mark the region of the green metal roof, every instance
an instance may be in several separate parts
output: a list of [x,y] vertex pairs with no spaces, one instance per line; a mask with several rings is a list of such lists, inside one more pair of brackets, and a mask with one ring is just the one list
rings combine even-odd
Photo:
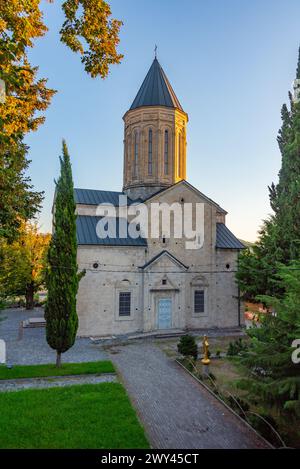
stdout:
[[[75,188],[74,191],[75,204],[93,205],[106,204],[111,204],[116,207],[119,206],[119,196],[126,196],[126,194],[122,192],[110,191],[99,190],[85,189]],[[130,199],[127,195],[128,206],[135,202],[139,202],[141,200],[134,200]]]
[[139,90],[137,95],[132,104],[130,110],[145,106],[163,106],[172,108],[176,108],[183,111],[182,107],[164,71],[158,61],[156,56]]
[[217,223],[216,238],[216,248],[223,249],[245,249],[245,247],[234,235],[227,227],[225,224],[221,223]]
[[100,238],[97,234],[97,223],[104,217],[90,216],[77,216],[76,222],[77,230],[77,241],[78,245],[91,245],[114,246],[135,246],[146,247],[147,243],[145,239],[141,237],[135,238],[130,237],[128,233],[128,222],[127,225],[127,236],[124,238],[120,238],[119,236],[120,219],[116,217],[116,232],[117,236],[115,237]]

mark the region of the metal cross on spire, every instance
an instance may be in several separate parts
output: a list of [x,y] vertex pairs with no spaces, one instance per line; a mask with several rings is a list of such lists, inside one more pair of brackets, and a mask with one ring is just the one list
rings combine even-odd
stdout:
[[157,48],[158,48],[156,44],[155,45],[154,51],[155,53],[155,58],[157,58]]

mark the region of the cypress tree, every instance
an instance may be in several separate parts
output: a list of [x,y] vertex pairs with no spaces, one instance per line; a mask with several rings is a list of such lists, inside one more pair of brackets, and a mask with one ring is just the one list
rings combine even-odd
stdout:
[[300,79],[300,45],[299,48],[298,62],[296,74],[296,78],[299,79]]
[[292,260],[300,258],[300,202],[299,198],[300,188],[300,103],[294,102],[290,95],[291,108],[289,112],[286,107],[283,110],[283,124],[278,137],[279,146],[282,154],[282,165],[279,174],[279,181],[276,187],[275,194],[270,191],[270,200],[272,208],[275,209],[275,222],[278,227],[278,244],[282,251],[282,262],[286,263]]
[[[290,93],[290,110],[284,105],[282,109],[282,126],[279,132],[278,138],[278,142],[282,157],[282,165],[279,174],[279,181],[276,187],[275,196],[270,190],[270,200],[272,208],[275,209],[275,222],[278,227],[278,243],[281,247],[282,251],[282,260],[285,264],[291,260],[300,258],[300,202],[299,198],[300,190],[300,103],[295,101]],[[300,47],[296,75],[297,79],[300,73]]]
[[[284,292],[278,284],[278,280],[275,275],[277,262],[287,265],[292,260],[300,259],[300,140],[300,102],[296,102],[290,92],[290,106],[283,105],[281,112],[282,124],[277,139],[282,158],[281,168],[279,174],[279,180],[277,184],[272,183],[269,189],[269,196],[271,208],[274,212],[270,218],[263,223],[258,243],[251,253],[241,253],[239,272],[237,276],[241,289],[245,292],[245,297],[255,299],[255,294],[277,295]],[[300,47],[296,76],[300,79]],[[256,264],[256,272],[250,272],[249,270],[252,264]],[[249,257],[254,257],[253,261],[249,264]],[[262,292],[262,286],[266,289]]]
[[[300,103],[290,94],[290,106],[283,105],[281,113],[282,125],[277,138],[282,160],[278,183],[269,187],[270,203],[274,213],[264,224],[257,244],[250,253],[243,253],[241,257],[238,278],[240,286],[248,298],[260,300],[275,312],[261,316],[260,327],[252,327],[247,332],[251,339],[249,348],[240,361],[250,369],[249,378],[239,381],[239,386],[249,392],[249,396],[257,405],[262,403],[264,407],[268,406],[279,414],[285,423],[295,424],[295,428],[299,424],[300,410],[300,385],[299,364],[292,362],[293,341],[299,338],[300,330],[300,183]],[[296,77],[300,79],[300,49]]]
[[77,258],[76,221],[73,181],[70,158],[65,140],[63,143],[63,155],[60,159],[60,177],[56,183],[55,206],[53,224],[54,230],[48,253],[48,268],[46,280],[48,295],[45,311],[46,325],[46,336],[49,346],[57,351],[56,366],[60,368],[61,362],[61,354],[67,351],[74,344],[78,327],[78,318],[76,310],[76,298],[79,282],[82,274],[78,273]]

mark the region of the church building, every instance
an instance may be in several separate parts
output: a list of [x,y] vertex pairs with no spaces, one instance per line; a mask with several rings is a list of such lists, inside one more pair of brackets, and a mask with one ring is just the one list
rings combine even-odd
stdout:
[[[97,337],[157,331],[195,330],[206,328],[225,328],[238,327],[244,321],[235,276],[239,250],[244,249],[243,245],[226,226],[226,210],[186,181],[186,148],[188,115],[183,109],[156,56],[130,108],[124,115],[124,151],[123,190],[119,192],[75,188],[77,218],[78,268],[87,272],[80,282],[77,300],[79,323],[78,335]],[[161,216],[149,217],[146,230],[136,223],[135,228],[141,232],[135,237],[128,228],[133,217],[130,213],[140,207],[149,211],[162,205],[166,207],[176,207],[177,212],[170,210],[171,230],[166,230]],[[189,220],[194,226],[200,219],[202,227],[199,246],[189,247],[187,236],[175,236],[175,221],[181,221],[187,206],[192,207]],[[111,214],[112,208],[116,215],[116,232],[113,236],[99,237],[99,223],[104,217],[103,213],[99,216],[99,206]],[[125,221],[126,235],[121,236],[119,228]],[[157,227],[158,236],[152,236],[153,223]]]

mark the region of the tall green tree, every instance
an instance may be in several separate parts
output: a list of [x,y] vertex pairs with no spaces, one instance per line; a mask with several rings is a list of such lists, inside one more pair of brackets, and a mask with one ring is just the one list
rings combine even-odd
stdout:
[[[44,112],[50,104],[55,91],[47,86],[47,79],[38,77],[38,68],[29,61],[28,51],[35,46],[35,41],[46,34],[47,28],[44,22],[41,6],[41,0],[0,0],[0,78],[5,84],[5,91],[0,102],[0,235],[15,239],[21,219],[29,219],[38,212],[42,198],[42,193],[33,193],[29,177],[24,178],[24,173],[30,162],[27,158],[28,148],[22,143],[27,133],[38,129],[45,119]],[[119,32],[122,22],[112,18],[109,4],[103,0],[65,0],[62,5],[65,19],[60,32],[60,39],[69,49],[80,54],[86,72],[91,76],[104,78],[108,75],[111,65],[120,63],[123,56],[116,51],[119,40]]]
[[300,79],[300,46],[299,48],[298,63],[296,73],[296,78],[299,79]]
[[[279,284],[275,275],[276,271],[276,264],[280,262],[286,265],[291,261],[300,259],[300,136],[300,103],[289,93],[290,106],[283,105],[281,112],[282,124],[277,139],[282,159],[278,183],[272,183],[269,189],[270,204],[273,212],[269,219],[264,221],[258,241],[253,249],[243,252],[240,256],[237,278],[245,298],[254,299],[257,294],[265,294],[278,296],[283,291]],[[300,47],[296,76],[299,80],[300,74]]]
[[73,346],[76,336],[78,325],[78,319],[76,309],[76,297],[80,279],[83,273],[78,273],[77,256],[76,222],[73,179],[69,153],[65,141],[63,141],[63,154],[60,158],[60,164],[61,170],[59,179],[56,183],[55,204],[54,215],[53,220],[54,230],[48,253],[48,270],[46,276],[46,284],[48,292],[48,296],[45,310],[46,326],[46,335],[47,341],[51,348],[55,349],[57,353],[56,366],[60,368],[61,362],[61,354],[65,352]]
[[20,228],[23,220],[28,220],[34,217],[40,208],[43,198],[43,192],[38,192],[33,190],[33,186],[30,179],[26,174],[30,161],[26,158],[28,147],[22,142],[22,138],[11,144],[3,144],[0,153],[0,239],[3,238],[11,242],[18,237]]
[[293,347],[293,342],[300,337],[300,261],[296,261],[286,266],[281,266],[277,275],[278,280],[282,285],[284,293],[282,298],[263,296],[258,298],[273,309],[273,314],[262,314],[260,327],[251,327],[247,332],[251,339],[250,347],[240,361],[250,369],[249,378],[241,381],[238,385],[247,390],[254,400],[260,399],[266,405],[277,410],[282,415],[291,418],[300,419],[300,364],[292,361]]
[[45,283],[46,262],[47,250],[51,236],[50,234],[39,233],[37,223],[22,222],[17,238],[13,242],[9,242],[4,238],[0,239],[0,261],[1,265],[0,274],[0,297],[4,299],[8,297],[25,295],[26,309],[33,309],[34,305],[34,295]]

